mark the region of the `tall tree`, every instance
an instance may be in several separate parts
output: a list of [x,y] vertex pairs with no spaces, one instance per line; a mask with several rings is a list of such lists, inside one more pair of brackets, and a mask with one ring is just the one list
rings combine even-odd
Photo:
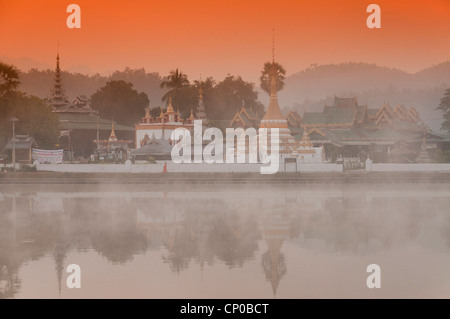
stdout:
[[149,104],[149,100],[146,94],[142,92],[140,93],[133,89],[133,84],[120,80],[107,82],[105,86],[97,90],[91,97],[91,104],[94,109],[98,110],[100,116],[109,119],[128,125],[132,125],[139,121],[140,118],[145,115],[145,109]]
[[184,86],[172,93],[172,105],[175,110],[179,110],[182,117],[184,118],[189,117],[191,110],[195,111],[198,101],[198,89],[192,85]]
[[30,96],[16,90],[20,83],[19,78],[19,72],[14,66],[0,63],[0,150],[11,136],[11,124],[8,120],[12,117],[17,117],[19,120],[16,125],[16,134],[27,134],[33,136],[41,148],[54,148],[58,142],[59,136],[59,122],[55,113],[52,113],[51,108],[41,99],[34,96]]
[[37,97],[26,95],[22,92],[15,94],[14,100],[15,108],[13,113],[19,120],[17,124],[18,134],[27,134],[33,136],[37,142],[40,148],[53,149],[58,142],[60,133],[59,124],[59,120],[57,114],[52,111],[51,107],[46,104],[43,100]]
[[0,62],[0,97],[4,96],[10,92],[15,90],[18,86],[20,84],[18,71],[14,66],[6,64]]
[[258,94],[255,90],[255,85],[252,83],[244,81],[240,76],[236,76],[228,75],[225,79],[217,84],[212,93],[214,95],[205,102],[208,112],[208,117],[212,119],[223,120],[230,120],[235,115],[236,111],[240,110],[243,103],[248,107],[253,107],[258,113],[263,110],[263,106],[257,101]]
[[10,127],[7,119],[13,116],[19,119],[16,125],[16,134],[25,134],[33,136],[40,148],[53,149],[58,142],[60,130],[59,129],[59,121],[56,113],[52,112],[51,107],[46,104],[42,99],[34,96],[29,96],[22,92],[12,92],[6,97],[1,99],[0,103],[8,106],[9,111],[6,119],[3,120],[3,125],[0,125],[1,128],[0,133],[4,137],[11,136]]
[[277,91],[279,91],[284,87],[286,71],[283,66],[275,62],[266,62],[262,71],[261,72],[260,81],[260,85],[261,89],[262,89],[269,94],[270,94],[270,78],[272,70],[272,68],[275,68],[276,73],[277,87]]
[[184,87],[189,86],[189,80],[187,79],[187,75],[177,69],[176,70],[172,70],[166,80],[162,81],[160,85],[161,88],[167,88],[170,90],[162,97],[162,101],[167,102],[169,98],[169,96],[174,96],[176,92]]
[[448,88],[445,92],[443,97],[441,99],[439,107],[436,109],[443,111],[443,115],[444,121],[441,126],[441,130],[445,130],[450,133],[450,88]]

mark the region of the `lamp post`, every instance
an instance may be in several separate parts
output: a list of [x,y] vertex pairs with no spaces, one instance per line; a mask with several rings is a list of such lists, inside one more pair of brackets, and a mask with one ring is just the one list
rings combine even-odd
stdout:
[[15,122],[19,121],[16,117],[12,117],[10,120],[12,123],[13,132],[12,145],[12,155],[13,171],[16,172],[15,157]]

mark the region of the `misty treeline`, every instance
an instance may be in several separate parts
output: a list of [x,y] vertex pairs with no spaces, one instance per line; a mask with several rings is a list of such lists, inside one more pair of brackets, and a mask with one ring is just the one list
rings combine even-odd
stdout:
[[[62,70],[61,75],[64,91],[70,100],[80,95],[84,95],[89,97],[100,88],[106,85],[107,81],[121,80],[132,83],[135,90],[146,93],[150,101],[160,101],[164,93],[159,87],[162,77],[157,73],[149,73],[142,69],[133,69],[127,68],[122,71],[117,71],[108,76],[103,76],[99,74],[90,75],[86,75],[78,73],[72,73]],[[40,70],[32,69],[27,72],[20,72],[20,87],[23,91],[41,98],[46,98],[49,96],[54,84],[55,76],[54,70]]]
[[[445,90],[450,87],[450,62],[444,62],[412,74],[401,70],[364,63],[346,63],[321,65],[313,64],[306,69],[286,77],[284,87],[279,96],[281,108],[292,108],[301,113],[305,111],[321,111],[325,103],[331,103],[335,95],[342,96],[357,96],[360,103],[368,103],[370,108],[377,108],[386,101],[392,105],[401,103],[408,107],[413,106],[419,111],[424,119],[432,120],[439,126],[442,118],[441,113],[435,111],[439,104]],[[165,103],[161,102],[161,98],[167,93],[167,88],[162,89],[160,85],[167,77],[155,72],[148,72],[143,69],[133,69],[127,68],[122,71],[116,71],[109,76],[93,75],[84,75],[77,73],[62,72],[63,84],[67,94],[71,98],[80,95],[90,96],[109,81],[116,80],[122,80],[133,84],[133,88],[139,92],[144,92],[148,97],[151,107],[165,107]],[[54,78],[54,70],[40,71],[33,69],[27,72],[20,72],[21,84],[21,90],[42,98],[47,97],[53,84]],[[267,106],[269,96],[255,86],[255,91],[260,93],[257,97],[259,102]],[[183,109],[184,115],[190,112],[189,107],[177,106]],[[208,111],[208,98],[205,91],[205,105]],[[217,116],[211,109],[208,116],[212,118]],[[188,78],[192,86],[197,82]],[[230,114],[224,113],[223,118],[229,118]],[[196,94],[190,92],[192,100]],[[254,107],[260,108],[259,104],[255,103]]]
[[[356,96],[360,104],[368,104],[369,108],[377,108],[387,101],[393,106],[400,103],[408,107],[415,107],[420,113],[423,119],[434,129],[440,129],[443,110],[436,110],[445,92],[450,86],[450,62],[445,62],[412,74],[400,70],[364,63],[348,63],[321,65],[314,64],[302,71],[286,77],[283,90],[278,94],[282,109],[292,108],[302,114],[303,111],[321,111],[326,103],[332,103],[334,96]],[[198,102],[198,86],[202,86],[205,106],[209,119],[228,121],[242,105],[243,101],[247,107],[253,107],[261,116],[264,111],[263,106],[268,104],[268,95],[255,84],[246,81],[238,76],[229,76],[221,81],[210,78],[203,79],[201,83],[186,76],[187,81],[171,93],[174,108],[180,111],[183,117],[188,117],[192,109],[195,113]],[[174,88],[167,85],[161,88],[162,82],[170,82],[171,73],[165,76],[155,72],[148,72],[144,69],[133,69],[127,68],[122,71],[117,71],[108,76],[62,72],[63,87],[70,100],[81,94],[90,97],[100,89],[105,87],[107,82],[122,81],[132,84],[132,88],[137,94],[144,93],[148,99],[152,115],[158,116],[161,108],[167,108],[167,93]],[[19,72],[20,90],[28,94],[43,98],[49,97],[54,80],[54,71],[50,70],[41,71],[33,69],[27,72]],[[108,118],[113,118],[120,122],[122,117],[125,124],[131,124],[145,114],[143,103],[139,103],[139,110],[130,113],[128,118],[112,114],[103,114]]]
[[[216,120],[230,120],[243,104],[253,109],[262,116],[264,112],[264,107],[258,100],[258,94],[255,84],[245,81],[239,76],[228,75],[224,80],[218,81],[210,77],[203,80],[196,80],[192,81],[178,69],[173,70],[185,76],[187,80],[178,85],[172,86],[172,72],[167,76],[163,76],[158,73],[149,73],[143,69],[133,69],[127,68],[122,71],[117,71],[109,76],[93,75],[84,75],[77,73],[62,72],[61,76],[65,92],[70,100],[79,95],[84,95],[92,98],[92,106],[98,109],[101,116],[121,123],[130,125],[139,121],[140,117],[145,115],[145,109],[147,105],[152,109],[151,114],[155,116],[159,115],[161,109],[167,109],[168,97],[171,96],[174,109],[180,112],[183,118],[189,118],[191,111],[196,112],[199,101],[199,87],[203,90],[204,103],[208,118]],[[49,96],[54,80],[55,72],[50,70],[42,71],[34,69],[27,72],[20,72],[21,87],[25,92],[44,98]],[[108,110],[107,103],[113,106]],[[169,84],[162,87],[162,83]]]

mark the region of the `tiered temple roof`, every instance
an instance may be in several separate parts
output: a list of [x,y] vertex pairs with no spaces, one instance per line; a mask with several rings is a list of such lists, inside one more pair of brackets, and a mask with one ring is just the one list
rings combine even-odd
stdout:
[[[71,103],[64,93],[61,76],[60,61],[59,52],[56,59],[55,80],[51,94],[47,99],[47,103],[52,107],[52,111],[58,116],[60,128],[60,144],[65,150],[72,149],[76,155],[83,155],[88,154],[93,151],[94,146],[91,141],[95,138],[96,132],[104,137],[111,128],[111,120],[104,119],[99,117],[98,112],[92,109],[89,98],[84,95],[77,96]],[[121,135],[131,137],[134,132],[134,128],[126,125],[117,124],[114,131],[119,131]],[[75,138],[66,139],[67,136],[71,136]]]
[[47,103],[51,106],[53,111],[58,113],[62,112],[67,113],[77,113],[96,114],[97,112],[92,109],[90,104],[90,100],[85,95],[81,95],[75,98],[71,103],[66,96],[62,85],[60,63],[59,53],[58,52],[56,60],[55,79],[54,86],[51,92],[51,94],[47,99]]
[[302,119],[300,115],[296,112],[292,110],[290,110],[287,115],[286,118],[288,125],[292,132],[292,129],[296,129],[301,127]]
[[[302,131],[294,136],[298,140],[308,136],[314,145],[330,144],[339,147],[365,146],[370,147],[377,145],[387,152],[389,146],[391,151],[390,160],[409,161],[419,154],[414,151],[421,142],[424,136],[434,143],[446,142],[444,137],[430,131],[421,120],[417,111],[413,108],[408,108],[399,104],[393,108],[386,102],[377,109],[370,109],[365,105],[359,105],[355,98],[343,98],[335,97],[334,104],[325,106],[323,112],[305,112],[302,119]],[[418,161],[424,161],[422,157]]]
[[305,112],[302,119],[302,126],[307,132],[314,128],[340,129],[351,128],[364,128],[379,129],[383,128],[423,130],[423,125],[417,112],[414,108],[407,109],[402,105],[398,105],[393,109],[389,104],[385,103],[378,109],[370,109],[365,105],[358,105],[355,98],[342,98],[336,97],[332,106],[325,106],[323,112]]
[[357,99],[356,97],[344,98],[339,98],[335,96],[335,98],[334,103],[332,107],[336,108],[340,108],[353,109],[357,107],[358,106]]
[[244,102],[243,100],[241,109],[237,112],[231,121],[229,125],[231,127],[243,127],[241,128],[257,127],[259,126],[260,120],[256,114],[251,107],[246,107]]

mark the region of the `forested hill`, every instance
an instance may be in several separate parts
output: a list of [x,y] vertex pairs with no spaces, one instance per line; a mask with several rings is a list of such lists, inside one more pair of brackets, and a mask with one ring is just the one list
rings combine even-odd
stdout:
[[450,87],[450,60],[412,74],[398,69],[393,69],[365,63],[350,63],[319,65],[313,65],[302,71],[291,75],[286,78],[285,88],[279,94],[280,104],[285,108],[290,107],[297,109],[300,113],[304,110],[314,111],[321,111],[325,103],[331,103],[335,95],[345,97],[356,96],[361,104],[366,103],[372,108],[379,107],[382,103],[387,102],[394,107],[397,103],[401,103],[408,107],[412,106],[416,107],[428,124],[435,129],[440,126],[440,114],[434,110],[438,106],[446,88]]
[[[91,75],[85,75],[77,73],[71,73],[62,71],[61,75],[62,79],[63,87],[67,96],[71,100],[79,95],[85,95],[89,97],[100,88],[104,86],[108,81],[115,80],[123,80],[133,84],[133,88],[140,92],[145,92],[149,97],[151,106],[157,106],[162,105],[161,98],[165,92],[159,86],[161,82],[162,78],[158,73],[148,73],[143,69],[132,69],[126,68],[125,70],[114,72],[111,76]],[[20,90],[39,97],[44,98],[49,96],[54,83],[55,74],[53,70],[40,71],[32,69],[27,72],[20,72],[20,78],[21,84],[19,88]]]

